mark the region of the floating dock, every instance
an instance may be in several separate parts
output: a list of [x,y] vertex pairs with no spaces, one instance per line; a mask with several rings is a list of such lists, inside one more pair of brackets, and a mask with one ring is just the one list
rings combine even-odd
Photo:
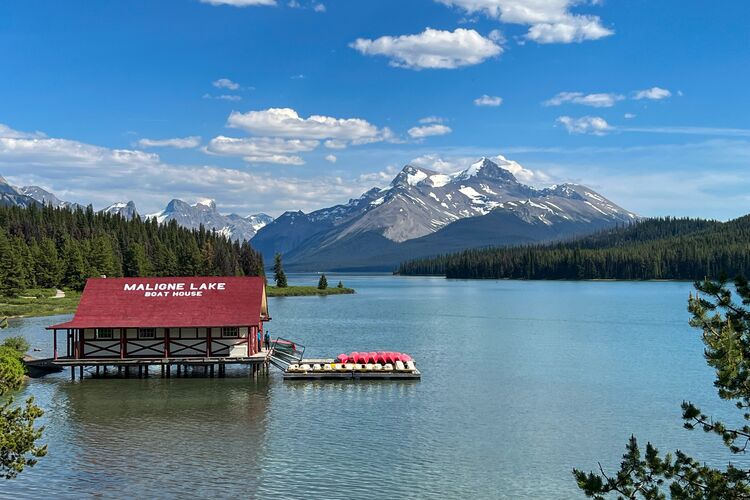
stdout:
[[421,373],[416,367],[410,368],[404,367],[399,369],[392,365],[338,363],[333,359],[304,359],[298,364],[292,364],[283,373],[284,380],[332,380],[351,379],[374,380],[421,380]]

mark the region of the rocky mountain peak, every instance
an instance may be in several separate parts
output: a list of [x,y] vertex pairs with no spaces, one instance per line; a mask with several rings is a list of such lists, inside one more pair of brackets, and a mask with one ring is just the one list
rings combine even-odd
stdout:
[[[454,176],[456,180],[467,180],[474,177],[487,180],[507,182],[517,183],[517,180],[511,172],[495,162],[483,156],[480,160],[471,165],[466,169]],[[499,157],[500,161],[505,158]],[[507,160],[505,163],[510,164]]]

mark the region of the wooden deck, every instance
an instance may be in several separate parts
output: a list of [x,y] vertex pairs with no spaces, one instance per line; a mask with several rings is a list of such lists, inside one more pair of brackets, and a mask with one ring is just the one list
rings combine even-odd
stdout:
[[[343,371],[339,370],[329,371],[322,371],[292,372],[286,371],[283,375],[284,380],[334,380],[351,379],[374,380],[417,380],[421,379],[421,373],[419,370],[409,371],[368,371],[355,369]],[[337,362],[333,359],[327,359],[303,359],[299,364],[307,364],[311,366],[315,364],[331,364]]]

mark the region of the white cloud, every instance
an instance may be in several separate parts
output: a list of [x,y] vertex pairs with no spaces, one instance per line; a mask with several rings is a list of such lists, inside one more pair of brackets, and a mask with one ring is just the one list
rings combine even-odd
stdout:
[[23,132],[15,130],[4,124],[0,123],[0,137],[4,138],[23,139],[43,138],[47,136],[40,132]]
[[586,116],[578,118],[574,118],[567,116],[562,116],[556,119],[556,122],[564,126],[569,133],[574,134],[604,135],[612,130],[612,127],[602,117]]
[[331,163],[336,163],[337,159],[337,158],[335,155],[331,154],[325,156],[325,160]]
[[239,84],[229,79],[225,78],[221,78],[212,82],[212,85],[217,88],[223,89],[236,90],[240,88]]
[[413,69],[450,69],[479,64],[490,58],[500,54],[504,51],[495,41],[484,37],[474,30],[459,28],[452,32],[426,28],[424,32],[415,35],[385,36],[373,40],[360,38],[353,42],[350,46],[364,55],[374,56],[379,55],[389,57],[391,66]]
[[356,177],[347,179],[336,176],[306,177],[302,178],[216,167],[211,165],[179,165],[162,162],[158,155],[136,150],[112,149],[61,138],[48,138],[40,133],[26,133],[15,131],[7,127],[0,127],[0,169],[10,182],[20,185],[44,185],[64,199],[84,204],[93,203],[96,208],[106,207],[115,200],[134,199],[140,213],[150,213],[160,210],[172,198],[190,200],[207,197],[217,200],[222,210],[249,213],[260,211],[279,213],[285,210],[311,210],[335,204],[359,195],[372,185]]
[[162,139],[153,139],[143,138],[138,141],[138,145],[141,147],[167,147],[179,149],[183,149],[194,148],[200,145],[201,138],[198,136],[188,136],[190,137]]
[[324,142],[324,146],[329,149],[335,149],[339,150],[341,149],[345,149],[347,146],[346,142],[342,141],[334,140],[329,139]]
[[452,132],[451,128],[445,125],[439,124],[431,124],[417,127],[413,127],[408,130],[409,136],[416,139],[420,139],[431,136],[437,136],[444,135],[448,134]]
[[691,135],[719,136],[730,137],[750,137],[750,129],[729,128],[717,127],[674,126],[655,126],[649,127],[645,126],[643,127],[622,127],[617,129],[626,132],[636,132],[649,133],[668,134]]
[[624,116],[625,119],[632,119],[636,117],[636,115],[632,113],[625,113]]
[[228,118],[227,126],[244,130],[260,136],[289,137],[308,139],[330,139],[358,144],[381,141],[390,138],[393,133],[387,128],[379,128],[363,119],[357,118],[337,118],[319,115],[312,115],[307,118],[302,118],[295,110],[288,108],[269,108],[269,109],[244,113],[233,111]]
[[561,92],[543,103],[546,106],[558,106],[567,103],[577,104],[594,107],[612,107],[619,101],[626,99],[623,95],[611,93],[600,93],[586,94],[579,92]]
[[446,121],[444,118],[436,116],[430,116],[422,118],[419,121],[420,124],[444,123]]
[[314,5],[313,10],[320,13],[326,12],[326,7],[323,3],[319,3]]
[[268,163],[288,165],[301,165],[306,162],[295,153],[312,151],[319,145],[319,141],[315,140],[288,139],[263,137],[237,138],[218,136],[211,140],[204,151],[210,154],[241,157],[249,163]]
[[602,26],[599,16],[575,14],[570,11],[571,7],[584,2],[577,0],[435,0],[440,3],[462,9],[470,15],[478,13],[482,13],[492,18],[496,18],[505,23],[526,25],[530,27],[524,38],[540,43],[568,43],[599,39],[613,34],[613,31]]
[[473,100],[474,106],[495,107],[500,106],[503,102],[503,98],[496,96],[492,96],[485,94]]
[[672,93],[669,90],[658,87],[652,87],[652,88],[636,91],[633,96],[633,99],[638,100],[646,99],[649,100],[660,100],[671,97]]
[[276,6],[276,0],[200,0],[200,2],[216,6],[225,5],[237,7],[260,6]]
[[239,101],[243,98],[241,96],[229,94],[213,95],[207,93],[202,96],[203,99],[210,99],[230,101]]

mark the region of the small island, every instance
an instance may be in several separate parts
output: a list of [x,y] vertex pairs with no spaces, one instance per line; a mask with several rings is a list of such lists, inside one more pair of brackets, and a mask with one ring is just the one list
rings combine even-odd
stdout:
[[346,287],[337,288],[339,287],[321,289],[314,286],[288,286],[280,288],[275,286],[267,286],[266,291],[268,297],[299,296],[312,296],[317,295],[322,296],[329,295],[354,294],[356,290]]

